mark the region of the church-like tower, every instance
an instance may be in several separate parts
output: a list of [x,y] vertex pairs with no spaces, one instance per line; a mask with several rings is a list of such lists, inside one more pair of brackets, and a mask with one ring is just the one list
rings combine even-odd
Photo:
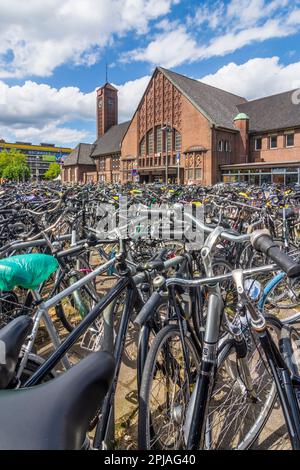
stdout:
[[97,138],[101,137],[109,128],[117,124],[118,124],[118,90],[109,83],[108,82],[97,90]]

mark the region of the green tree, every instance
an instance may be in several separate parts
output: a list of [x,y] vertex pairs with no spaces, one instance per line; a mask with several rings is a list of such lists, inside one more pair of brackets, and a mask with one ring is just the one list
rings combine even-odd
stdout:
[[57,163],[51,163],[49,166],[48,170],[45,172],[44,177],[47,179],[54,179],[58,177],[61,173],[61,168],[59,164]]
[[9,152],[5,150],[0,152],[0,177],[12,180],[22,180],[26,179],[30,177],[30,170],[28,165],[26,156],[20,152],[12,148]]

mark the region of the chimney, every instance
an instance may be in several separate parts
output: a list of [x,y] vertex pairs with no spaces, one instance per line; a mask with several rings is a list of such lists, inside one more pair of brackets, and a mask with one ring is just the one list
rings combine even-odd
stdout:
[[234,119],[234,125],[238,128],[239,132],[237,147],[238,157],[238,163],[247,163],[249,160],[249,119],[250,119],[248,115],[244,113],[239,113]]

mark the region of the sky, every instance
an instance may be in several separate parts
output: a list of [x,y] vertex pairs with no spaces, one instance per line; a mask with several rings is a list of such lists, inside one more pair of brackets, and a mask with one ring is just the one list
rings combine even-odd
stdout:
[[247,98],[253,99],[300,87],[300,0],[66,0],[0,0],[0,137],[7,141],[46,142],[73,147],[80,142],[93,143],[95,139],[96,89],[105,82],[105,70],[108,63],[108,80],[119,89],[119,123],[130,119],[135,110],[156,66],[161,66]]

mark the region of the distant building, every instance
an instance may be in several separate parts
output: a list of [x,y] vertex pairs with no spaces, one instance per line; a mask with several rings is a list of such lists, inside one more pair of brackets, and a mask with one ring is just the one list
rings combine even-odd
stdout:
[[96,166],[94,160],[90,157],[93,148],[92,144],[80,143],[76,147],[69,155],[65,157],[61,176],[62,182],[85,182],[94,181],[94,177],[96,173]]
[[72,149],[63,147],[57,147],[53,144],[46,143],[42,143],[39,145],[35,145],[30,143],[24,142],[9,143],[4,141],[5,140],[0,140],[0,151],[5,150],[9,151],[13,149],[17,150],[27,156],[27,162],[29,166],[31,174],[31,178],[36,179],[42,179],[44,174],[48,169],[51,163],[56,162],[62,164],[65,158],[71,153]]
[[[272,183],[300,183],[300,104],[296,105],[293,99],[294,90],[256,100],[248,101],[244,98],[157,66],[130,122],[118,124],[118,90],[109,83],[97,90],[97,139],[90,149],[90,154],[85,156],[83,161],[77,160],[77,171],[67,173],[67,167],[63,172],[65,181],[84,181],[90,180],[110,183],[120,181],[124,183],[130,181],[151,182],[162,181],[210,185],[220,181],[230,182],[241,181],[253,184]],[[89,156],[89,172],[83,170]]]

